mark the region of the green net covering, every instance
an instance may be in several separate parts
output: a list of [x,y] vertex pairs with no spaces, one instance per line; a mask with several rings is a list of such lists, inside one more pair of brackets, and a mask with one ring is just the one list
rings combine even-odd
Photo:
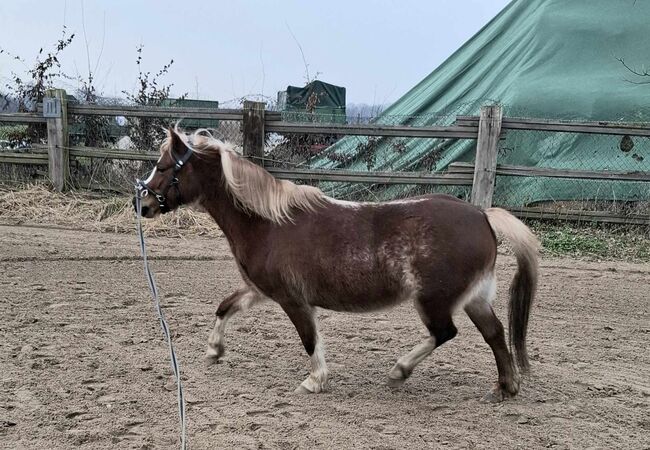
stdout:
[[[373,121],[378,124],[447,125],[452,123],[456,115],[477,115],[482,104],[502,104],[506,117],[529,117],[585,121],[592,120],[650,122],[650,83],[650,77],[637,76],[624,66],[622,59],[630,68],[643,72],[643,64],[650,64],[650,1],[618,0],[515,0],[435,70]],[[499,163],[566,169],[650,171],[650,146],[647,138],[524,131],[508,131],[500,144]],[[443,171],[454,161],[474,161],[475,140],[402,139],[395,145],[396,138],[369,139],[375,153],[372,164],[358,151],[364,147],[359,137],[346,137],[338,142],[312,163],[316,167],[361,170],[424,170]],[[495,203],[508,205],[525,204],[548,200],[571,200],[597,196],[603,200],[650,200],[649,183],[601,181],[578,182],[574,180],[497,177]],[[401,196],[408,187],[385,187],[375,193],[379,198]],[[355,186],[339,184],[328,187],[333,194],[344,196]]]

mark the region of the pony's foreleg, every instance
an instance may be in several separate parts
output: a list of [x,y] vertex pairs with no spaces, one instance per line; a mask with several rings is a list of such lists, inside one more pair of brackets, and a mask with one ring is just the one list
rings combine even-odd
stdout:
[[322,340],[318,332],[314,308],[307,305],[281,305],[296,328],[306,351],[310,357],[311,367],[310,374],[295,391],[297,393],[319,393],[325,391],[328,386],[328,372],[325,360],[324,351]]
[[237,313],[245,311],[255,304],[262,300],[262,296],[247,287],[238,290],[231,294],[222,301],[219,306],[216,313],[216,321],[213,329],[208,338],[208,345],[206,357],[210,360],[217,361],[222,357],[225,352],[225,341],[224,334],[226,325],[229,319]]
[[411,374],[415,367],[420,363],[438,347],[456,336],[457,330],[453,323],[452,318],[450,313],[444,313],[436,310],[435,303],[428,303],[425,301],[419,300],[417,304],[420,315],[431,335],[421,343],[417,345],[407,354],[399,358],[388,374],[388,383],[390,387],[398,387],[402,385]]
[[435,337],[431,336],[416,346],[407,354],[399,358],[388,374],[388,384],[392,387],[398,387],[402,385],[411,374],[414,368],[422,361],[433,352],[436,347],[436,342]]

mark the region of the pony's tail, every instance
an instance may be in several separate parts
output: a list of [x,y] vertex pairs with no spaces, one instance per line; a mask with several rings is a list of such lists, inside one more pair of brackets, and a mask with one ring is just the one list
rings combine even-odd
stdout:
[[510,288],[509,315],[509,334],[510,346],[514,351],[516,363],[524,373],[529,369],[528,355],[526,349],[526,339],[529,317],[536,289],[538,276],[538,259],[540,244],[536,237],[526,225],[504,209],[498,208],[490,208],[485,211],[489,223],[495,232],[505,237],[510,243],[515,254],[518,266]]

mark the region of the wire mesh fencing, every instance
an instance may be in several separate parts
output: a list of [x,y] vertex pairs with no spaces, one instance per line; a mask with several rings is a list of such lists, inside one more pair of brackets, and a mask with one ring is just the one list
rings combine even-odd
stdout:
[[[467,200],[471,191],[471,186],[463,185],[456,181],[445,184],[438,182],[428,182],[422,179],[412,183],[399,177],[404,173],[423,178],[432,174],[446,174],[449,163],[458,158],[472,162],[475,139],[413,137],[408,131],[399,136],[375,135],[363,134],[366,125],[383,126],[406,126],[415,130],[422,127],[449,126],[455,119],[455,115],[393,115],[383,114],[379,117],[359,116],[348,119],[345,130],[328,133],[299,132],[285,133],[267,133],[265,141],[264,166],[271,168],[277,168],[320,171],[318,174],[307,174],[300,182],[318,186],[327,194],[343,199],[369,201],[393,199],[434,192],[448,193]],[[338,123],[339,115],[282,113],[282,121],[325,126]],[[361,178],[351,178],[356,181],[327,181],[339,175],[352,173],[352,177],[358,173],[381,174],[395,173],[395,177],[385,182],[360,182]]]
[[[278,177],[318,186],[327,194],[341,199],[375,201],[390,200],[439,191],[470,201],[473,167],[476,151],[477,117],[458,116],[476,112],[477,104],[467,103],[437,114],[391,115],[389,110],[377,115],[347,117],[342,123],[340,115],[299,112],[267,112],[262,165]],[[645,223],[650,207],[650,137],[619,134],[595,134],[591,132],[542,131],[504,125],[498,147],[498,164],[493,203],[519,213],[525,217],[593,220],[607,216],[615,222]],[[78,187],[131,193],[134,179],[152,170],[166,129],[176,123],[162,108],[138,109],[126,105],[112,105],[95,108],[81,107],[69,109],[68,122],[71,182]],[[47,176],[47,131],[44,123],[0,126],[0,152],[11,152],[0,166],[0,180],[29,181]],[[245,129],[244,110],[215,110],[198,119],[186,118],[179,125],[187,131],[206,127],[216,137],[243,151]],[[186,108],[172,113],[189,116],[200,113],[200,109]],[[635,125],[639,134],[647,134],[646,125]],[[18,165],[11,158],[18,160],[21,152],[29,155]],[[506,118],[510,122],[531,120]]]
[[[47,129],[45,123],[31,123],[27,124],[11,123],[0,123],[0,155],[17,155],[14,163],[6,163],[0,164],[0,183],[28,183],[44,179],[47,175]],[[41,157],[38,163],[25,164],[23,160],[18,159],[19,155],[27,156],[33,153]],[[40,158],[32,158],[36,161]]]
[[[69,140],[71,154],[70,163],[71,177],[76,187],[131,193],[135,179],[144,175],[152,170],[158,155],[160,146],[166,136],[166,130],[177,125],[175,120],[163,118],[83,115],[71,115]],[[190,132],[199,128],[207,128],[217,138],[231,143],[236,146],[242,146],[241,120],[187,119],[177,123],[184,131]],[[88,156],[84,149],[104,149],[112,151],[104,157],[100,151],[96,156]],[[148,159],[138,161],[138,155]]]
[[626,222],[626,218],[641,223],[650,211],[650,182],[635,178],[635,174],[650,173],[650,138],[633,136],[522,130],[507,130],[499,143],[498,160],[499,165],[520,166],[539,169],[554,169],[554,176],[544,176],[545,170],[539,170],[535,176],[520,176],[497,174],[493,204],[513,210],[528,210],[539,218],[555,218],[577,220],[608,216],[615,221]]

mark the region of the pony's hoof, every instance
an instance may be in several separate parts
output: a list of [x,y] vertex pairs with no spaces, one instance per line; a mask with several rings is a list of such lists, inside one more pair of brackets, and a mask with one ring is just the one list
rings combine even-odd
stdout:
[[505,398],[505,397],[503,393],[500,389],[496,389],[489,392],[482,397],[481,400],[482,403],[488,403],[493,404],[502,402]]
[[225,350],[223,346],[219,346],[215,347],[209,345],[205,357],[206,362],[210,365],[220,363],[221,359],[225,353]]
[[294,390],[294,394],[301,394],[299,395],[307,394],[311,394],[315,393],[311,391],[305,387],[301,384]]
[[392,388],[398,388],[402,386],[409,377],[411,373],[411,371],[405,369],[400,363],[396,363],[391,369],[388,374],[387,381],[388,386]]
[[395,389],[399,388],[405,383],[406,379],[407,378],[393,378],[389,377],[387,377],[387,384],[390,388]]
[[327,379],[321,380],[314,380],[311,376],[305,380],[295,389],[294,393],[299,394],[319,394],[324,392],[328,389],[329,385]]
[[207,354],[211,356],[214,356],[218,358],[222,357],[225,353],[225,346],[222,342],[216,343],[208,342],[207,350]]
[[218,364],[222,362],[223,361],[219,358],[215,356],[211,355],[207,354],[209,355],[206,355],[204,360],[206,366],[210,366]]
[[512,398],[516,395],[518,390],[518,385],[515,389],[514,385],[510,387],[510,391],[499,384],[497,384],[492,390],[482,397],[481,401],[484,403],[498,403],[502,402],[508,398]]

